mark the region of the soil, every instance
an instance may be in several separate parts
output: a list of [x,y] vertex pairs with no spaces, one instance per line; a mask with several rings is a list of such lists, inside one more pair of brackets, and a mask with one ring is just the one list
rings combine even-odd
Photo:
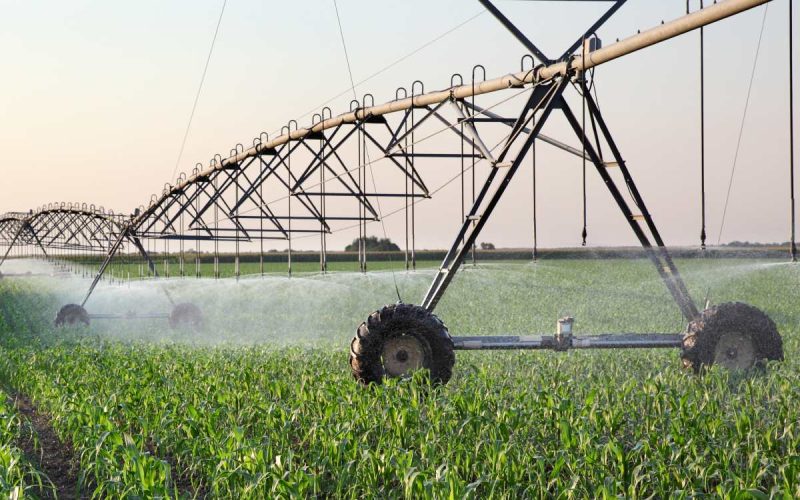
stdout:
[[[38,447],[34,447],[34,439],[29,436],[22,436],[18,441],[17,445],[24,453],[26,457],[36,468],[47,476],[52,484],[45,484],[43,490],[39,493],[42,498],[51,499],[66,500],[90,498],[88,492],[78,492],[78,463],[70,443],[63,443],[54,432],[48,415],[39,411],[27,396],[18,393],[13,396],[16,410],[29,421],[38,439]],[[208,492],[202,491],[194,491],[189,478],[182,474],[178,474],[175,478],[176,486],[182,497],[199,498],[204,498]],[[173,471],[177,472],[176,462],[172,456],[167,455],[165,459],[172,467]],[[155,455],[155,447],[150,443],[147,450]]]
[[41,493],[43,498],[74,499],[89,497],[79,493],[77,487],[77,464],[70,444],[61,442],[51,426],[49,417],[45,414],[38,411],[29,398],[21,394],[15,394],[14,399],[15,407],[31,424],[38,438],[38,450],[34,446],[34,439],[24,436],[19,440],[18,445],[33,464],[51,480],[55,493],[47,484]]
[[174,456],[165,452],[159,452],[158,448],[152,441],[148,439],[146,446],[147,451],[154,456],[158,456],[169,464],[173,472],[173,478],[175,486],[182,498],[186,497],[191,498],[207,498],[207,492],[203,489],[195,490],[192,485],[191,480],[185,472],[181,471]]

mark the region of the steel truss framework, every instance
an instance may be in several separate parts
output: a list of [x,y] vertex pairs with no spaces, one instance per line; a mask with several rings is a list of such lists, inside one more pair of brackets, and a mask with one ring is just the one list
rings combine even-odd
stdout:
[[55,203],[27,212],[14,212],[0,215],[0,246],[7,247],[0,262],[1,266],[14,247],[33,247],[48,258],[48,251],[59,250],[70,251],[77,255],[83,254],[102,253],[109,254],[118,242],[129,242],[149,261],[149,257],[139,238],[129,231],[129,218],[93,205],[66,203]]
[[[60,244],[102,248],[108,254],[87,294],[85,303],[111,260],[127,240],[133,243],[156,271],[139,239],[213,242],[216,258],[219,242],[236,244],[237,262],[240,242],[287,241],[290,274],[292,237],[319,237],[321,270],[326,270],[326,236],[339,229],[358,226],[360,269],[366,270],[366,252],[362,245],[368,223],[384,218],[380,200],[399,199],[406,218],[406,263],[414,264],[415,203],[437,192],[425,178],[430,164],[461,163],[462,207],[461,226],[421,305],[433,311],[536,140],[544,142],[592,163],[687,320],[699,314],[673,262],[605,120],[587,88],[586,73],[592,67],[761,4],[770,0],[727,0],[592,53],[587,42],[627,0],[595,0],[610,3],[609,9],[556,58],[550,59],[488,0],[479,1],[515,36],[531,55],[523,57],[521,71],[491,80],[475,80],[481,66],[474,68],[470,82],[455,74],[448,89],[426,93],[420,81],[413,84],[410,91],[398,89],[395,100],[376,106],[371,94],[351,103],[349,112],[335,116],[325,107],[305,129],[292,120],[273,140],[263,133],[248,149],[239,143],[226,159],[218,154],[206,168],[199,164],[188,177],[185,173],[124,222],[111,223],[101,215],[80,215],[62,207],[0,222],[0,239],[14,232],[28,244],[36,243],[45,248]],[[582,147],[576,148],[544,135],[541,131],[553,114],[564,116]],[[585,105],[593,129],[590,135],[564,97],[572,87]],[[379,161],[386,165],[382,175],[395,175],[388,186],[376,183],[372,165]],[[500,101],[488,107],[476,104],[476,96],[493,93]],[[472,176],[471,208],[465,209],[465,172]],[[430,137],[450,137],[428,148]]]
[[[588,88],[584,72],[574,71],[536,85],[527,103],[512,125],[512,132],[492,163],[493,167],[421,304],[429,311],[433,311],[500,199],[552,113],[557,110],[564,116],[583,147],[582,156],[588,156],[637,238],[676,302],[687,322],[695,319],[699,313],[673,261],[602,115]],[[584,124],[576,117],[563,95],[571,80],[588,109],[595,131],[594,138],[589,137]],[[498,10],[487,0],[480,0],[511,33],[546,65],[553,63]],[[586,41],[626,0],[616,2],[595,24],[564,52],[560,59],[568,58],[583,43],[585,58],[587,47]],[[611,170],[618,170],[631,199],[627,201],[614,178]],[[601,136],[613,159],[605,160],[602,147]],[[601,135],[596,133],[598,127]]]

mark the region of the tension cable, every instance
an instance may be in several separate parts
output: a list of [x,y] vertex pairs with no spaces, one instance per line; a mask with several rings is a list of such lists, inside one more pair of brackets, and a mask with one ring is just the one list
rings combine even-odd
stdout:
[[178,157],[172,173],[169,180],[170,182],[174,179],[182,157],[196,110],[206,76],[214,49],[217,37],[226,6],[228,0],[223,0],[222,6],[212,40],[200,81],[194,100],[191,112],[181,144]]
[[757,46],[746,96],[744,108],[732,167],[720,227],[717,245],[721,243],[722,236],[724,227],[735,173],[746,120],[747,113],[749,106],[753,84],[762,42],[764,30],[769,4],[765,4],[763,16]]
[[[333,0],[341,40],[346,61],[352,91],[354,99],[358,101],[355,87],[355,83],[352,72],[344,34],[338,7],[337,0]],[[372,166],[372,162],[369,157],[368,150],[366,146],[366,139],[363,145],[366,165],[368,165],[373,186],[374,191],[377,192],[377,189]],[[394,269],[391,254],[389,254],[390,269],[397,298],[399,302],[403,302],[401,296]],[[380,220],[384,238],[388,239],[388,234],[386,229],[381,207],[380,198],[376,197],[376,205]],[[366,234],[364,234],[362,242],[364,246],[364,251],[366,254]],[[362,126],[366,123],[362,121]]]

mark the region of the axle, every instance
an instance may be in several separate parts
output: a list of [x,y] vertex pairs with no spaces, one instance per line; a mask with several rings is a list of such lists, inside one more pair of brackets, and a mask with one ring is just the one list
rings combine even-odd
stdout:
[[122,314],[89,314],[89,318],[101,320],[108,319],[118,320],[123,319],[169,319],[172,315],[169,313],[158,313],[142,314],[133,312]]
[[683,334],[608,334],[579,337],[573,336],[574,318],[567,316],[558,320],[556,335],[519,336],[457,337],[452,338],[454,349],[463,350],[544,350],[565,351],[573,349],[603,349],[626,348],[676,348],[682,346]]
[[574,349],[614,349],[647,348],[681,348],[683,334],[655,334],[612,334],[571,337],[567,343],[558,340],[557,335],[515,336],[475,336],[453,337],[453,347],[457,350],[545,350],[564,351]]

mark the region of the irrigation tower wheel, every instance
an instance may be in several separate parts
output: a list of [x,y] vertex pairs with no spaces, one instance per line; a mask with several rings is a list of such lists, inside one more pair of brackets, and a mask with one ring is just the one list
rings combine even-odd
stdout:
[[445,384],[451,378],[455,357],[451,338],[446,327],[438,317],[420,306],[400,303],[386,306],[370,315],[366,322],[359,326],[351,343],[350,356],[351,371],[355,379],[364,385],[372,383],[380,384],[384,378],[408,377],[417,369],[428,369],[433,384]]
[[59,327],[62,326],[74,326],[80,324],[88,326],[90,323],[89,315],[85,308],[77,304],[67,304],[61,308],[57,314],[55,321],[55,326]]
[[202,328],[204,321],[203,315],[199,307],[192,303],[180,303],[175,306],[172,311],[169,318],[169,326],[174,329],[185,328],[190,328],[196,330]]
[[783,351],[782,340],[774,322],[762,311],[747,304],[734,302],[721,304],[707,309],[701,313],[700,317],[689,324],[682,344],[682,357],[684,366],[698,373],[708,366],[715,364],[720,365],[730,370],[745,370],[769,360],[783,360]]

